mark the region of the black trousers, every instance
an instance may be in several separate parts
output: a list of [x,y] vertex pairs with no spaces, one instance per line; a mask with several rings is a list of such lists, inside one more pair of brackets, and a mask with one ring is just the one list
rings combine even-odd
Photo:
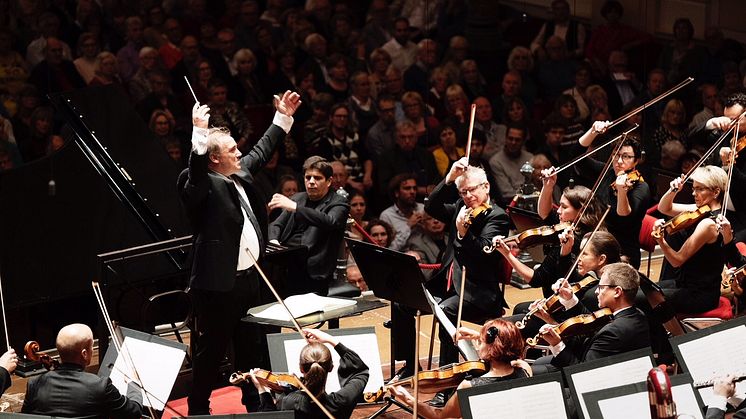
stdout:
[[[400,304],[396,303],[392,305],[391,312],[394,358],[398,360],[405,360],[410,367],[415,357],[414,351],[415,343],[415,322],[414,318],[416,310]],[[452,338],[441,324],[439,330],[440,348],[439,365],[445,365],[458,362],[459,352]],[[464,300],[461,319],[482,325],[488,319],[499,317],[499,313],[488,313]],[[453,295],[440,302],[441,307],[449,320],[454,324],[457,320],[459,299],[458,295]]]
[[[219,376],[219,367],[229,349],[232,355],[232,365],[235,370],[245,372],[254,367],[270,369],[266,337],[268,329],[263,326],[241,322],[249,308],[266,303],[268,290],[259,277],[255,268],[237,273],[233,289],[225,292],[191,289],[195,311],[195,330],[192,337],[196,342],[193,346],[193,377],[192,390],[188,398],[189,415],[209,414],[209,398]],[[242,403],[246,405],[258,405],[258,395],[252,384],[242,386]]]

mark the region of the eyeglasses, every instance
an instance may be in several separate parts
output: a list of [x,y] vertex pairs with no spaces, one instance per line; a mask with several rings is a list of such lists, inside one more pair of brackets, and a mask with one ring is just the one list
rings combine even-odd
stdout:
[[598,286],[597,286],[600,293],[604,288],[613,288],[618,286],[619,285],[609,284],[598,284]]
[[617,157],[621,158],[624,161],[631,161],[635,159],[635,157],[634,155],[626,154],[622,154]]
[[486,183],[482,183],[477,185],[459,190],[459,194],[460,196],[465,197],[469,194],[473,195],[475,191],[479,188],[484,186],[485,184]]

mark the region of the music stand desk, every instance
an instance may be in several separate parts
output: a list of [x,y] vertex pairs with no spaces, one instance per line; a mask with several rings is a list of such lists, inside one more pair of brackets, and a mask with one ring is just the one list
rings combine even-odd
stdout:
[[[389,304],[382,301],[375,297],[370,298],[364,297],[354,299],[358,304],[324,312],[313,313],[295,319],[301,327],[313,325],[327,321],[355,315],[372,310],[387,306]],[[295,328],[294,324],[288,320],[280,320],[257,317],[252,315],[248,315],[242,318],[242,322],[252,323],[290,328]],[[248,313],[256,313],[266,309],[270,306],[277,303],[275,302],[252,308],[248,310]]]

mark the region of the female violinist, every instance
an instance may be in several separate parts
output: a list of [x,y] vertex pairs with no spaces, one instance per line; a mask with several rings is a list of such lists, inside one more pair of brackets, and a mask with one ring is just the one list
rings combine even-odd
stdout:
[[711,209],[701,217],[693,219],[692,226],[678,230],[674,228],[665,229],[667,235],[659,231],[665,220],[656,221],[653,235],[665,256],[659,283],[667,300],[678,313],[697,313],[714,309],[718,304],[720,293],[721,274],[724,262],[724,253],[721,248],[722,241],[716,223],[709,215],[716,216],[720,212],[723,195],[727,182],[727,174],[721,168],[714,166],[704,166],[698,168],[692,173],[694,204],[684,204],[674,203],[674,199],[681,186],[681,178],[674,179],[671,183],[671,187],[661,198],[658,209],[662,213],[671,216],[683,214],[680,218],[706,205]]
[[[479,332],[463,327],[459,328],[459,338],[473,340],[481,359],[488,362],[490,366],[489,371],[479,377],[464,380],[459,384],[458,389],[468,388],[516,378],[522,378],[530,376],[530,367],[523,359],[524,342],[519,330],[513,323],[502,319],[493,319],[486,322]],[[462,418],[458,397],[458,393],[454,393],[442,409],[435,408],[424,402],[418,400],[418,414],[426,418]],[[391,393],[398,399],[410,406],[414,405],[415,398],[401,386],[395,386],[390,388]]]
[[[586,233],[590,231],[598,224],[602,211],[600,204],[597,200],[591,200],[590,206],[576,226],[573,233],[567,233],[575,236],[576,240],[567,245],[551,245],[545,248],[545,259],[538,268],[533,269],[523,263],[511,253],[509,248],[500,236],[494,239],[495,248],[502,254],[524,281],[534,287],[541,287],[545,297],[552,294],[551,286],[556,280],[558,276],[563,276],[571,266],[571,261],[560,265],[561,256],[566,256],[572,253],[576,255],[579,251],[580,238]],[[550,226],[562,222],[571,223],[577,216],[582,207],[588,202],[591,192],[588,188],[581,186],[565,189],[560,199],[556,213],[551,213],[552,201],[552,194],[557,178],[556,174],[543,178],[543,184],[539,199],[539,213]],[[542,174],[549,175],[552,169],[545,169]],[[514,312],[520,312],[517,306]],[[524,313],[527,307],[522,307]]]
[[[302,329],[309,343],[301,350],[299,363],[300,369],[303,374],[302,380],[308,389],[335,418],[350,418],[357,401],[361,397],[369,376],[368,367],[356,353],[341,343],[334,337],[318,329]],[[253,383],[260,395],[260,411],[293,410],[297,412],[304,418],[326,418],[325,414],[317,407],[309,396],[299,389],[286,394],[278,394],[276,401],[272,396],[268,387],[262,385],[253,373],[258,370],[254,369],[249,372]],[[340,357],[340,363],[337,372],[341,386],[341,390],[328,394],[325,391],[327,375],[333,368],[331,353],[325,344],[332,345]]]
[[[622,146],[612,162],[613,173],[608,173],[604,179],[598,192],[599,199],[613,207],[606,221],[607,228],[617,239],[622,248],[622,254],[628,258],[631,265],[639,269],[640,257],[639,228],[646,213],[651,204],[651,194],[649,186],[642,178],[636,169],[641,157],[641,146],[635,139],[629,137],[623,140]],[[612,123],[608,121],[597,121],[579,140],[580,146],[589,147],[598,135],[606,132],[607,127]],[[590,157],[577,162],[577,170],[581,173],[590,173],[593,181],[600,174],[604,167],[604,163]],[[611,185],[610,189],[604,185]]]
[[[614,236],[604,231],[599,231],[591,238],[588,232],[583,239],[580,247],[585,246],[578,262],[576,270],[567,280],[571,283],[585,283],[589,276],[599,278],[603,269],[607,264],[620,262],[620,247]],[[524,326],[521,331],[525,338],[534,336],[545,322],[543,318],[535,316],[528,317],[525,313],[537,311],[538,305],[548,303],[543,299],[519,303],[514,308],[513,315],[505,318],[514,322],[523,322]],[[595,281],[591,281],[591,283],[578,289],[576,294],[590,310],[598,309],[595,294]],[[568,255],[561,257],[559,263],[562,267],[567,266],[564,270],[555,269],[548,272],[548,277],[563,277],[572,264],[574,256]],[[555,321],[561,321],[569,318],[564,312],[560,311],[552,315]],[[573,235],[567,235],[567,243],[563,243],[563,248],[573,246],[575,240]],[[555,298],[552,287],[556,282],[556,278],[549,288],[551,290],[550,299]]]

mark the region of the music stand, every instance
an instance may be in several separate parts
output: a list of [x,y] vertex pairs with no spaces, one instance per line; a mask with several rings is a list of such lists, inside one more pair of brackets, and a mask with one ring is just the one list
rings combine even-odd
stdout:
[[420,285],[426,281],[417,261],[413,256],[354,239],[347,238],[346,242],[368,286],[377,297],[408,306],[428,314],[433,313]]
[[[418,310],[422,313],[431,314],[432,310],[424,293],[422,285],[426,281],[417,261],[413,256],[372,244],[353,239],[346,238],[347,245],[351,252],[368,286],[378,298],[382,298],[408,306]],[[411,413],[411,408],[391,397],[384,397],[386,404],[369,418],[374,418],[383,413],[393,404]],[[391,371],[395,371],[395,361],[392,352],[391,357]]]

